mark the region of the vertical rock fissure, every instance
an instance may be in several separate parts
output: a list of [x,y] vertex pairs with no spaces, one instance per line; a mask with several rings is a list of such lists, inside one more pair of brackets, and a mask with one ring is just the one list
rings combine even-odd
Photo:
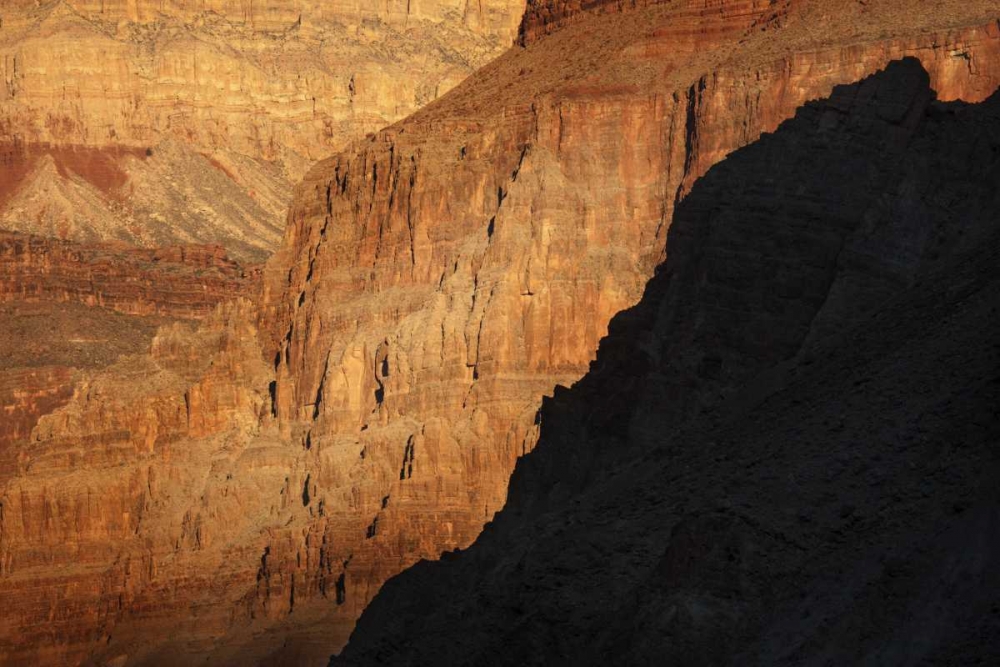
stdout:
[[415,454],[415,436],[410,436],[404,449],[404,453],[403,460],[399,476],[400,481],[406,480],[412,477],[413,469],[413,465]]
[[702,93],[706,90],[706,77],[701,77],[696,83],[691,86],[688,92],[687,109],[685,131],[685,157],[684,172],[678,189],[677,202],[684,196],[687,180],[692,172],[697,158],[698,124]]
[[409,234],[410,253],[411,263],[411,278],[416,268],[415,247],[415,230],[412,199],[417,175],[417,163],[414,156],[411,155],[411,168],[409,180],[409,187],[407,194],[406,222]]
[[324,390],[326,378],[329,370],[331,350],[327,355],[323,370],[316,393],[313,405],[313,413],[312,418],[314,422],[319,418],[324,395]]

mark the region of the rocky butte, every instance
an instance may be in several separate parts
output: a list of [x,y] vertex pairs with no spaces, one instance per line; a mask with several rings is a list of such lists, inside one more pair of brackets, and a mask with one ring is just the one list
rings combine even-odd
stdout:
[[[147,354],[131,355],[77,383],[69,397],[11,445],[0,502],[0,659],[11,664],[168,664],[205,659],[213,664],[323,664],[344,645],[356,620],[386,580],[419,560],[469,546],[506,501],[513,466],[550,427],[542,397],[585,376],[614,315],[637,304],[663,260],[684,274],[664,325],[626,339],[615,359],[654,375],[649,393],[608,383],[580,413],[610,420],[590,434],[571,430],[558,457],[539,452],[525,460],[553,462],[539,489],[564,473],[563,501],[601,476],[599,437],[617,429],[625,451],[634,429],[646,439],[681,426],[671,420],[731,395],[750,377],[841,331],[846,322],[926,278],[950,304],[965,284],[934,280],[913,263],[926,246],[897,248],[905,233],[885,230],[866,246],[865,230],[883,218],[825,206],[845,202],[914,205],[904,194],[934,170],[972,164],[956,152],[906,181],[888,161],[925,155],[908,144],[923,115],[958,112],[929,100],[984,102],[1000,84],[1000,19],[994,2],[714,1],[528,3],[518,44],[423,110],[315,165],[297,188],[280,248],[263,267],[259,286],[195,324],[173,324],[158,331]],[[808,101],[830,97],[836,85],[858,82],[908,55],[919,59],[870,106],[840,94],[814,123],[838,139],[854,131],[897,152],[875,159],[861,147],[849,162],[813,160],[779,146],[716,188],[720,221],[700,228],[696,182],[726,156],[776,130]],[[413,608],[393,619],[389,595],[364,620],[347,660],[381,659],[409,641],[415,656],[431,656],[446,624],[437,605],[428,606],[427,637],[409,635]],[[503,634],[479,637],[538,602],[537,612],[557,616],[564,608],[517,586],[494,608],[483,602],[484,626],[468,629],[450,656],[482,656]],[[720,520],[696,519],[684,546],[664,564],[669,582],[685,579],[704,550],[725,558],[716,543],[743,543],[735,509]],[[615,555],[549,558],[564,542],[546,541],[545,563],[602,572],[608,587],[619,585]],[[747,629],[719,602],[718,634],[688,635],[705,647]],[[815,196],[768,199],[808,163]],[[738,458],[742,447],[720,436],[693,450]],[[539,644],[540,653],[510,653],[510,658],[557,659],[569,649]],[[840,247],[856,242],[843,278],[831,287]],[[514,574],[484,559],[483,573],[518,584]],[[979,145],[942,120],[941,131],[956,132],[954,151]],[[782,533],[751,525],[753,540],[782,540]],[[871,253],[885,247],[901,257],[888,269]],[[682,343],[659,354],[661,340],[676,327]],[[592,637],[597,620],[581,619],[571,630]],[[876,341],[856,348],[891,363]],[[762,212],[728,233],[744,208]],[[637,491],[632,478],[625,479],[616,502]],[[740,311],[745,287],[760,310]],[[959,201],[958,179],[940,201]],[[521,473],[509,497],[517,508],[522,486]],[[862,505],[836,507],[845,522]],[[665,400],[664,424],[641,416],[655,414]],[[629,404],[646,406],[633,427]],[[425,600],[454,606],[418,586]],[[718,567],[705,566],[710,594]],[[744,194],[724,209],[729,188]],[[927,216],[927,244],[939,223]],[[652,557],[662,540],[633,556]],[[854,470],[848,450],[838,470]],[[942,244],[940,257],[961,258]],[[459,573],[456,591],[471,590]]]

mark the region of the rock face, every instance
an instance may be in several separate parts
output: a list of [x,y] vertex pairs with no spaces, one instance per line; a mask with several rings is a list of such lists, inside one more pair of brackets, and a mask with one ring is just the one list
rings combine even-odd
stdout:
[[1000,171],[1000,91],[981,105],[937,103],[919,61],[910,59],[806,107],[780,129],[714,167],[678,206],[667,240],[668,255],[637,306],[616,317],[589,374],[545,403],[537,448],[516,466],[506,507],[469,550],[435,563],[422,563],[387,584],[363,615],[344,655],[330,665],[441,664],[966,664],[999,659],[1000,469],[995,465],[1000,423],[1000,267],[997,250]]
[[0,8],[0,224],[7,228],[83,241],[115,238],[147,246],[179,242],[222,243],[243,259],[262,259],[277,246],[292,184],[312,162],[426,104],[513,43],[524,0],[392,2],[228,2],[64,0],[17,1]]
[[52,411],[53,404],[35,401],[36,395],[72,395],[72,369],[96,369],[112,364],[119,355],[146,353],[156,328],[175,319],[192,320],[208,317],[221,302],[252,294],[258,289],[259,269],[245,269],[228,258],[222,248],[215,246],[177,246],[146,250],[120,244],[86,245],[0,230],[0,369],[4,384],[4,404],[9,416],[0,427],[0,440],[10,443],[27,437],[35,422],[29,419],[27,428],[15,417],[26,405],[33,406],[26,414],[41,415]]
[[258,273],[245,271],[218,247],[182,246],[145,250],[119,245],[85,245],[0,231],[0,414],[0,478],[5,480],[17,474],[25,462],[23,444],[28,442],[40,418],[65,405],[88,385],[90,375],[116,363],[121,356],[147,354],[157,328],[177,319],[199,319],[209,316],[221,302],[254,292]]
[[[466,28],[479,34],[509,37],[516,29],[521,17],[521,7],[506,0],[486,0],[473,4],[460,0],[389,0],[374,5],[356,0],[335,0],[319,4],[311,0],[274,0],[256,5],[239,0],[68,0],[65,4],[82,16],[113,22],[125,21],[142,24],[149,24],[175,17],[187,23],[196,23],[211,14],[238,25],[245,25],[263,33],[278,33],[324,22],[335,22],[351,26],[367,22],[384,24],[388,26],[405,26],[418,21],[448,22],[458,28]],[[8,0],[7,6],[14,11],[49,4],[42,0]]]
[[261,297],[222,308],[197,328],[177,325],[157,334],[150,356],[129,358],[79,387],[66,405],[41,418],[28,441],[16,444],[17,471],[3,480],[0,603],[11,612],[0,619],[0,659],[14,664],[65,663],[162,664],[203,660],[216,664],[321,664],[344,644],[356,618],[387,579],[420,559],[468,546],[506,499],[508,479],[517,458],[535,446],[541,396],[584,375],[613,314],[635,304],[664,254],[676,203],[714,163],[777,127],[807,100],[827,96],[836,84],[853,82],[910,53],[919,56],[940,98],[983,101],[1000,83],[1000,32],[993,2],[947,2],[929,13],[916,1],[889,8],[845,1],[774,3],[683,1],[622,10],[612,5],[579,14],[507,53],[425,110],[315,166],[298,189],[281,248],[263,269]]
[[[519,33],[519,43],[526,45],[561,28],[570,22],[598,14],[617,14],[629,9],[643,8],[659,4],[668,4],[669,0],[528,0]],[[748,19],[758,19],[770,12],[770,18],[776,17],[790,6],[795,0],[776,2],[769,0],[727,0],[722,2],[685,3],[674,11],[675,18],[695,18],[713,15],[720,16],[739,24]],[[703,31],[698,37],[704,37]]]
[[6,133],[27,143],[94,146],[120,145],[147,148],[170,136],[206,150],[221,149],[253,157],[277,158],[289,153],[314,161],[364,131],[372,131],[428,102],[512,42],[524,2],[493,0],[470,5],[461,0],[372,3],[295,0],[262,3],[141,0],[121,3],[87,0],[15,3],[3,16],[3,123]]
[[219,303],[252,292],[253,276],[227,257],[223,248],[216,246],[175,246],[149,250],[109,245],[87,246],[40,237],[0,231],[0,303],[74,302],[134,315],[151,315],[187,319],[199,319],[211,313]]
[[52,366],[39,368],[20,368],[0,370],[0,404],[2,408],[3,427],[0,431],[0,474],[7,478],[16,472],[16,451],[13,444],[28,439],[40,416],[49,413],[68,402],[73,393],[73,368]]
[[97,243],[113,240],[143,247],[155,247],[180,243],[222,245],[239,260],[256,262],[265,259],[280,238],[280,222],[292,188],[287,177],[276,165],[230,153],[200,154],[176,140],[166,140],[150,150],[124,147],[70,147],[12,142],[1,148],[3,180],[0,190],[0,224],[4,229],[85,243]]

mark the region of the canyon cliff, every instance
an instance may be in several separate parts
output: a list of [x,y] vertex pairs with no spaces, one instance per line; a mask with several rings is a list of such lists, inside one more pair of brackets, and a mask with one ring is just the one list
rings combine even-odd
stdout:
[[89,245],[0,231],[0,422],[0,475],[5,478],[17,470],[17,443],[28,439],[39,418],[70,401],[82,376],[112,365],[122,356],[146,354],[158,328],[174,322],[198,320],[210,316],[220,303],[256,291],[260,272],[254,268],[246,269],[229,259],[221,247],[179,246],[140,250],[123,244]]
[[1000,84],[1000,19],[993,2],[893,3],[688,0],[664,3],[531,3],[515,47],[421,111],[316,165],[297,188],[282,244],[262,270],[259,289],[220,307],[198,325],[174,323],[155,334],[149,355],[128,355],[106,371],[89,373],[15,445],[0,483],[0,604],[10,611],[0,622],[0,659],[10,663],[167,664],[203,658],[217,664],[321,664],[342,647],[358,617],[386,580],[417,561],[469,546],[507,499],[507,484],[517,458],[531,451],[546,420],[537,413],[543,396],[584,376],[613,315],[638,303],[655,267],[673,252],[667,238],[676,207],[715,163],[777,128],[803,104],[911,54],[920,60],[939,99],[981,102]]
[[76,303],[133,315],[154,315],[183,319],[200,319],[210,314],[218,304],[241,294],[252,292],[256,271],[248,271],[228,258],[224,249],[217,246],[170,246],[153,249],[134,248],[123,244],[85,245],[36,236],[0,231],[0,303],[14,304],[43,303]]
[[240,260],[262,260],[278,243],[293,184],[315,160],[410,113],[446,91],[513,43],[524,0],[444,0],[380,2],[289,0],[279,2],[213,1],[15,0],[0,10],[0,227],[77,241],[120,240],[146,246],[180,243],[222,243]]
[[1000,493],[997,447],[1000,440],[1000,222],[1000,90],[980,105],[936,102],[921,63],[911,58],[805,107],[775,132],[710,169],[678,206],[667,240],[668,255],[637,306],[615,317],[587,376],[544,402],[538,446],[516,465],[506,507],[467,551],[419,564],[388,583],[363,615],[344,654],[330,665],[510,664],[637,665],[990,664],[1000,658]]

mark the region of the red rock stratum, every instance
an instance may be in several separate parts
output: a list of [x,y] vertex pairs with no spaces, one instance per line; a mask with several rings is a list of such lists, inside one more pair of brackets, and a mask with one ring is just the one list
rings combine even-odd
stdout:
[[0,303],[73,302],[133,315],[201,319],[209,314],[222,302],[253,291],[254,270],[248,271],[227,257],[224,249],[217,246],[171,246],[152,249],[133,248],[126,245],[87,245],[22,234],[0,231]]

